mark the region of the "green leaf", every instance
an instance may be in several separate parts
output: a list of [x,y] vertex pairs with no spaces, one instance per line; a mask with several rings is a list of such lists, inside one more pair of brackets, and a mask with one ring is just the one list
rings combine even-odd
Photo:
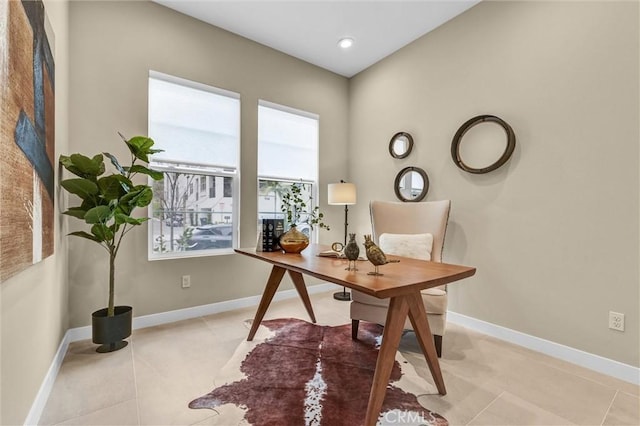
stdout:
[[119,163],[119,162],[115,156],[109,153],[105,152],[103,154],[108,157],[111,161],[111,162],[118,171],[120,173],[123,175],[127,173],[125,171],[124,169]]
[[130,217],[120,212],[116,212],[114,215],[115,224],[120,225],[126,223],[127,223],[127,218]]
[[121,213],[117,213],[115,216],[116,223],[121,224],[128,223],[126,224],[136,225],[140,225],[148,220],[148,218],[135,218]]
[[86,212],[84,219],[85,219],[86,223],[91,224],[103,223],[107,221],[111,218],[112,214],[111,209],[107,206],[98,206],[93,208]]
[[79,219],[84,219],[86,212],[86,210],[85,210],[80,207],[73,207],[75,208],[70,208],[66,211],[63,214],[75,217]]
[[133,137],[127,141],[127,143],[134,146],[140,151],[146,152],[149,149],[154,145],[154,141],[150,138],[142,136],[135,136]]
[[107,205],[108,203],[107,201],[99,197],[91,197],[84,200],[83,201],[80,207],[82,209],[86,211],[87,211],[97,206],[103,205]]
[[105,170],[101,155],[96,156],[92,159],[89,158],[80,154],[73,154],[69,156],[60,155],[59,159],[59,163],[66,169],[77,176],[95,181],[97,176],[101,175]]
[[135,157],[147,163],[149,162],[148,155],[154,154],[163,151],[150,148],[154,145],[154,141],[150,138],[142,136],[135,136],[130,139],[125,141],[131,152]]
[[101,175],[105,170],[102,155],[98,154],[92,158],[87,157],[81,154],[72,154],[68,157],[61,154],[59,161],[64,167],[72,173],[77,176],[95,181],[96,177]]
[[104,199],[109,200],[115,200],[119,198],[126,193],[119,178],[122,175],[112,175],[103,177],[98,180],[98,185],[101,194]]
[[151,203],[153,196],[153,192],[151,188],[145,185],[139,185],[134,187],[132,191],[121,198],[121,205],[128,205],[132,208],[137,207],[143,207],[147,206]]
[[78,170],[82,173],[84,177],[95,177],[105,172],[105,168],[102,155],[98,154],[92,158],[89,158],[81,154],[72,154],[69,158],[73,163]]
[[136,200],[136,206],[139,207],[144,207],[148,206],[151,202],[153,198],[153,192],[151,188],[145,186],[140,192],[140,193]]
[[98,194],[98,186],[93,182],[91,180],[82,178],[82,179],[75,178],[61,181],[59,184],[69,192],[78,196],[83,199],[83,200]]
[[67,156],[61,155],[59,158],[59,164],[60,164],[66,169],[77,176],[84,177],[83,173],[77,168],[71,159]]
[[150,176],[152,179],[157,180],[162,180],[164,176],[165,175],[161,172],[155,171],[141,165],[134,165],[130,167],[125,167],[125,170],[129,171],[131,173],[141,173]]
[[115,174],[117,175],[111,175],[120,182],[121,186],[125,193],[129,192],[132,187],[134,186],[133,182],[124,175],[119,175]]
[[114,235],[119,231],[121,224],[116,223],[114,222],[110,227],[109,225],[109,229],[113,236]]
[[149,138],[144,137],[140,136],[136,136],[126,141],[127,146],[133,155],[137,158],[147,163],[149,162],[147,150],[153,145],[153,141]]
[[76,231],[68,234],[68,235],[73,236],[81,237],[87,239],[100,243],[102,240],[95,236],[88,233],[84,231]]
[[92,226],[91,231],[93,235],[101,241],[108,242],[113,239],[113,233],[110,228],[101,223],[97,223]]
[[127,216],[131,216],[130,215],[135,207],[135,205],[131,206],[130,206],[124,202],[125,198],[123,197],[118,205],[116,209],[116,214],[122,214]]

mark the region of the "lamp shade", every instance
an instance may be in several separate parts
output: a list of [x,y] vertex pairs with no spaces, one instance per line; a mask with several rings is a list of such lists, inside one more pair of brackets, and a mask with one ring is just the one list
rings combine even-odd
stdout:
[[356,188],[355,184],[351,183],[336,183],[328,185],[328,205],[352,205],[356,204]]

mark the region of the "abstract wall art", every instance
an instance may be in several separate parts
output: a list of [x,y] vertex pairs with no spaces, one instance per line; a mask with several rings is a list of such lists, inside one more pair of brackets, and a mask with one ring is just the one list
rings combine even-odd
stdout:
[[53,35],[41,0],[0,0],[0,283],[54,253],[54,104],[55,82],[54,59],[52,49]]

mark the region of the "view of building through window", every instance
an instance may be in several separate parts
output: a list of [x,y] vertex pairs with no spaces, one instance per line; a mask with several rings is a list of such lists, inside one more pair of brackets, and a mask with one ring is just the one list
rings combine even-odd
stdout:
[[149,237],[149,259],[182,257],[230,252],[237,241],[238,205],[237,189],[239,145],[240,103],[237,95],[196,83],[157,73],[151,71],[149,81],[149,135],[164,152],[154,155],[151,162],[151,168],[164,172],[164,181],[154,182],[154,200],[150,206]]
[[[156,233],[153,249],[155,252],[162,253],[216,249],[228,249],[233,247],[233,197],[224,195],[223,186],[232,182],[232,178],[221,176],[201,175],[192,173],[165,171],[164,180],[154,182],[154,229]],[[194,182],[200,182],[198,191],[191,191]],[[162,166],[155,165],[157,170],[162,170]]]
[[[281,209],[282,194],[294,183],[302,183],[302,199],[310,199],[312,204],[309,209],[316,205],[317,195],[318,163],[318,142],[319,120],[317,115],[260,100],[258,110],[258,219],[286,218]],[[298,230],[313,238],[310,225],[306,223],[303,215]]]
[[[285,215],[281,210],[283,193],[295,182],[290,181],[259,179],[258,200],[258,205],[259,219],[284,219]],[[313,191],[314,187],[312,183],[303,183],[301,186],[301,197],[304,199],[313,199]],[[304,214],[301,218],[302,223],[298,225],[297,229],[309,237],[312,235],[310,225],[306,222],[307,218]]]

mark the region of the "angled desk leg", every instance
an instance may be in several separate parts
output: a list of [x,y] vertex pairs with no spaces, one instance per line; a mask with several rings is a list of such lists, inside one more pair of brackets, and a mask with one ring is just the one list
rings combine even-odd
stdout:
[[405,296],[391,297],[383,333],[382,342],[378,356],[365,419],[365,426],[375,426],[385,397],[386,390],[395,361],[396,352],[398,347],[409,308]]
[[252,341],[266,312],[285,273],[286,269],[278,266],[274,265],[267,282],[257,311],[252,323],[250,331],[248,336],[247,341]]
[[432,334],[428,322],[419,291],[414,294],[411,294],[406,297],[409,307],[409,317],[413,326],[417,339],[420,345],[430,370],[438,391],[442,395],[446,395],[446,390],[436,351]]
[[298,293],[304,304],[305,308],[313,323],[316,323],[316,319],[313,311],[311,303],[304,281],[303,277],[301,273],[295,271],[289,270],[289,274]]

